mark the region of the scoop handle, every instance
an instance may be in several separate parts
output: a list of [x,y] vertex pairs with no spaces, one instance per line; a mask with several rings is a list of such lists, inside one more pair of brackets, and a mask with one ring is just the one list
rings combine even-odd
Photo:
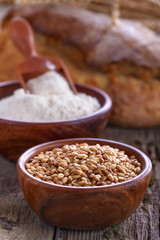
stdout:
[[34,36],[32,29],[28,21],[21,17],[16,17],[12,19],[9,26],[9,34],[12,40],[16,46],[21,52],[23,55],[27,57],[36,56],[38,55],[36,51],[35,45]]

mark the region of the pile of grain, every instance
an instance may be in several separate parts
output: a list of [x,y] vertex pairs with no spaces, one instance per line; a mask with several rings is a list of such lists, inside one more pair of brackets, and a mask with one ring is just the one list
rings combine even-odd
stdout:
[[77,144],[79,143],[71,145],[64,145],[63,147],[55,148],[51,151],[41,152],[36,156],[29,162],[25,164],[26,169],[30,174],[39,179],[45,181],[49,183],[63,185],[80,187],[93,186],[97,186],[114,184],[126,181],[131,179],[137,176],[141,171],[141,163],[133,156],[127,156],[124,151],[120,151],[119,149],[111,147],[107,145],[101,146],[99,144],[93,145],[89,145],[86,143]]

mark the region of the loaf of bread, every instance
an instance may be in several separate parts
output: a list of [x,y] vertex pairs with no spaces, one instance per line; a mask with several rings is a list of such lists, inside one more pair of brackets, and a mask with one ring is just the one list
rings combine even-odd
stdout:
[[110,17],[100,13],[95,13],[88,10],[61,5],[52,5],[54,6],[18,8],[11,10],[4,19],[2,25],[2,33],[6,34],[6,37],[0,49],[0,65],[6,61],[5,66],[7,74],[0,68],[0,70],[6,78],[1,80],[7,80],[15,78],[15,74],[12,67],[23,60],[23,57],[13,45],[6,33],[9,20],[15,16],[21,16],[26,18],[31,24],[35,32],[37,48],[40,54],[63,59],[69,70],[74,82],[95,86],[107,92],[111,97],[113,101],[113,108],[110,120],[112,124],[129,127],[147,127],[160,125],[160,37],[155,33],[144,26],[141,23],[129,20],[118,20],[117,24],[113,25]]

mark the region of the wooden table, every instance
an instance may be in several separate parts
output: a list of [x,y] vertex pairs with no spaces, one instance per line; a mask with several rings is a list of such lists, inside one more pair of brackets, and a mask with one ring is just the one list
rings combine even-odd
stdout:
[[134,214],[128,219],[122,223],[113,227],[111,227],[99,230],[87,231],[78,231],[63,229],[57,227],[53,227],[45,223],[38,218],[27,203],[22,193],[17,179],[16,168],[16,164],[7,160],[0,156],[0,170],[1,168],[0,177],[0,240],[160,240],[160,232],[159,228],[160,224],[160,152],[160,128],[144,129],[126,129],[108,126],[107,126],[101,138],[110,139],[124,142],[137,147],[149,155],[152,160],[153,166],[153,171],[152,176],[148,190],[141,204]]

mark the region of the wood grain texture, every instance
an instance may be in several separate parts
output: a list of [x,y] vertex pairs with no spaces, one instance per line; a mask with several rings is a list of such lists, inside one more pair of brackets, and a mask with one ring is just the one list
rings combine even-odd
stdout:
[[92,231],[74,231],[61,229],[57,228],[56,233],[55,240],[90,240],[88,239],[97,240],[160,240],[159,226],[160,222],[159,218],[160,204],[159,205],[160,197],[160,139],[160,128],[140,129],[126,129],[114,127],[107,127],[101,137],[113,140],[121,141],[135,146],[140,149],[146,153],[151,157],[153,165],[153,171],[152,176],[148,190],[140,206],[132,216],[121,224],[111,227],[100,230]]
[[[159,218],[160,204],[160,132],[160,128],[150,129],[140,129],[136,130],[107,127],[101,137],[125,142],[129,144],[132,144],[149,154],[152,160],[153,166],[153,171],[150,186],[141,205],[131,217],[123,223],[114,227],[101,230],[91,231],[74,231],[57,228],[53,234],[53,228],[40,221],[32,211],[24,199],[17,180],[15,163],[10,162],[0,156],[0,164],[1,168],[0,177],[0,240],[53,240],[65,240],[143,240],[160,240],[159,226],[160,222]],[[3,14],[6,7],[0,7],[0,15]]]
[[[19,159],[17,166],[18,179],[22,190],[27,201],[35,212],[39,216],[44,220],[54,226],[62,227],[70,229],[77,229],[82,230],[87,229],[99,229],[108,226],[113,226],[116,224],[120,223],[129,217],[137,208],[142,200],[147,189],[150,180],[152,167],[149,159],[146,155],[134,148],[128,145],[113,141],[99,139],[77,138],[78,139],[73,138],[69,140],[60,140],[36,146],[24,153]],[[100,144],[101,145],[108,145],[114,148],[117,148],[124,151],[129,156],[135,156],[141,163],[142,167],[142,171],[136,178],[122,183],[108,186],[82,187],[58,186],[49,184],[38,180],[29,175],[25,167],[25,163],[30,161],[36,155],[41,152],[49,151],[55,148],[63,146],[67,144],[71,145],[78,143],[84,143],[84,142],[90,145]]]
[[48,225],[39,220],[39,219],[33,212],[26,202],[20,189],[16,173],[16,167],[15,163],[12,163],[0,157],[1,172],[0,177],[0,239],[3,240],[45,240],[52,240],[54,229]]
[[[135,146],[147,153],[151,157],[153,165],[153,171],[152,176],[148,190],[140,206],[130,218],[121,224],[100,230],[90,231],[74,231],[57,228],[55,233],[53,233],[53,228],[39,220],[32,211],[24,199],[17,181],[15,169],[15,164],[4,159],[0,158],[1,169],[3,169],[0,174],[0,239],[3,240],[29,240],[27,239],[36,240],[46,240],[44,239],[51,240],[53,236],[53,240],[143,240],[160,240],[159,230],[160,190],[160,128],[144,129],[132,130],[134,129],[124,129],[113,127],[107,127],[101,137],[124,142]],[[24,231],[26,227],[27,231]]]

